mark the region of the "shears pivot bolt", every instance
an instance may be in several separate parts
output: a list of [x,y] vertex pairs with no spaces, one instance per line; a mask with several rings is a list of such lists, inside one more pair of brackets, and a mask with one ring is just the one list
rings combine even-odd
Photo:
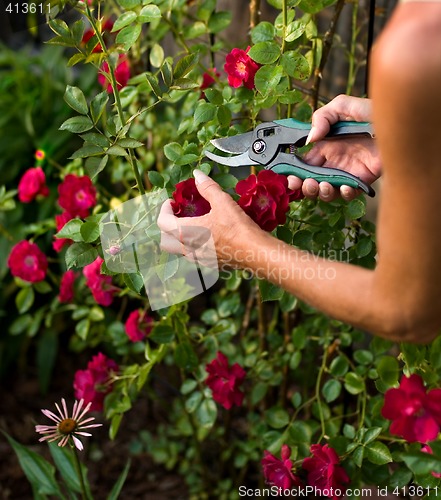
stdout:
[[265,141],[261,140],[256,140],[253,144],[252,148],[254,153],[259,154],[263,153],[264,152],[266,148],[266,144]]

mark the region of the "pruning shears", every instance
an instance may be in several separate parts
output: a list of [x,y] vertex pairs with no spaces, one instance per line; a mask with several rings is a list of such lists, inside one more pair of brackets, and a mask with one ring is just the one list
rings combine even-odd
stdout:
[[[208,158],[220,164],[232,167],[260,165],[279,174],[296,176],[302,179],[312,178],[319,182],[325,181],[336,187],[345,185],[362,190],[371,197],[375,196],[375,191],[367,184],[357,177],[340,169],[314,166],[303,161],[297,154],[297,149],[305,145],[307,136],[311,128],[310,124],[290,118],[261,123],[252,131],[245,133],[223,138],[214,139],[210,142],[219,150],[236,156],[221,156],[208,151],[203,152]],[[362,122],[341,121],[333,125],[326,137],[329,138],[360,135],[374,138],[373,130],[370,123]]]

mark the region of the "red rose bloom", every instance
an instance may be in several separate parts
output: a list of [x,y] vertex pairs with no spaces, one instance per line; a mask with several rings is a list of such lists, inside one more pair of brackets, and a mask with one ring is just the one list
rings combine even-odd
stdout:
[[414,374],[409,377],[402,376],[399,388],[393,388],[386,391],[385,396],[384,405],[382,409],[382,416],[392,421],[390,428],[391,433],[402,437],[409,442],[418,442],[425,443],[435,439],[439,434],[441,422],[441,389],[433,389],[426,393],[423,381],[420,376]]
[[226,57],[226,61],[224,67],[225,72],[228,74],[228,81],[230,86],[237,88],[241,86],[242,84],[249,89],[253,89],[255,85],[254,82],[254,78],[257,71],[261,66],[252,60],[248,55],[250,48],[249,46],[246,51],[236,48],[233,49]]
[[76,278],[76,274],[73,270],[69,270],[64,273],[61,279],[60,286],[60,290],[58,298],[61,303],[68,303],[73,301],[74,295],[74,283]]
[[138,309],[131,312],[125,324],[125,330],[127,335],[132,342],[142,341],[151,332],[153,325],[153,319],[147,315],[147,313]]
[[49,196],[49,190],[46,184],[46,177],[41,167],[35,167],[27,170],[23,175],[19,182],[18,189],[18,197],[21,202],[25,203],[29,203],[35,199],[38,195],[45,196]]
[[170,202],[174,213],[177,217],[194,217],[201,216],[209,212],[211,209],[209,202],[202,197],[196,187],[195,180],[193,177],[177,184],[173,193],[173,200]]
[[[117,83],[117,87],[119,91],[126,86],[128,81],[130,78],[130,68],[129,63],[127,58],[125,54],[120,54],[115,70],[115,76]],[[110,72],[109,67],[107,62],[104,62],[100,68],[100,72],[98,76],[98,82],[106,89],[108,93],[112,93],[113,89],[112,85],[106,76]]]
[[279,224],[284,224],[286,220],[286,213],[289,208],[289,197],[288,182],[286,177],[275,173],[270,170],[263,170],[256,175],[252,174],[246,179],[239,181],[236,186],[236,193],[240,195],[238,202],[239,206],[265,231],[271,231],[276,228]]
[[228,410],[234,405],[239,406],[241,405],[244,397],[244,393],[240,391],[239,387],[243,381],[246,375],[245,370],[237,363],[229,367],[227,357],[222,353],[218,351],[217,356],[211,363],[206,365],[206,370],[209,375],[206,380],[206,384],[212,391],[214,400]]
[[60,206],[72,215],[72,217],[79,217],[83,218],[89,216],[89,209],[96,204],[96,190],[92,183],[91,179],[87,176],[83,176],[79,177],[72,174],[68,174],[62,183],[58,186],[59,198],[58,202]]
[[220,77],[220,73],[215,69],[217,68],[210,68],[205,72],[203,74],[203,81],[200,87],[201,91],[212,86],[215,82],[215,77],[218,78]]
[[279,459],[266,450],[264,452],[264,457],[261,462],[266,483],[271,486],[275,486],[284,490],[286,489],[290,489],[294,486],[299,487],[303,486],[299,478],[293,474],[292,469],[293,465],[291,459],[290,461],[291,450],[288,445],[283,445],[281,451],[281,459]]
[[112,285],[112,277],[100,273],[101,266],[104,261],[101,257],[97,257],[94,262],[84,267],[83,273],[86,278],[86,284],[90,289],[95,300],[99,304],[105,306],[111,305],[115,293],[117,289]]
[[10,269],[12,275],[28,282],[38,282],[44,280],[47,272],[48,264],[46,256],[35,243],[31,243],[25,240],[23,240],[16,244],[12,249],[8,259],[8,266]]
[[[57,232],[61,230],[67,222],[74,218],[72,215],[67,212],[62,212],[64,213],[55,215],[55,219]],[[54,236],[53,247],[56,252],[60,252],[64,246],[69,245],[74,241],[66,238],[58,238]]]
[[112,375],[118,372],[119,368],[116,362],[99,352],[88,364],[86,370],[79,370],[75,372],[73,385],[75,393],[75,398],[79,400],[83,399],[86,404],[91,403],[90,411],[102,411],[104,404],[104,397],[112,391]]
[[[310,449],[313,456],[305,458],[303,462],[303,468],[308,471],[307,480],[308,484],[319,490],[341,490],[343,495],[346,490],[345,482],[347,484],[350,480],[345,470],[339,464],[339,458],[334,449],[327,445],[313,444]],[[336,499],[338,498],[335,494],[332,498]]]

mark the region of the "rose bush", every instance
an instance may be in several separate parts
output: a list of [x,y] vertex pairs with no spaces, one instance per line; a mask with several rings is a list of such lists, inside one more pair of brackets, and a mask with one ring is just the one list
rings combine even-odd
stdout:
[[[107,212],[140,195],[166,190],[176,216],[202,216],[211,206],[198,194],[191,171],[196,167],[213,176],[255,222],[281,240],[307,251],[310,258],[325,257],[367,267],[376,265],[375,225],[365,218],[366,203],[363,196],[348,203],[312,201],[288,190],[286,178],[270,171],[250,172],[238,180],[229,168],[208,163],[203,154],[211,139],[246,132],[262,120],[292,117],[309,121],[327,58],[329,38],[317,28],[317,14],[328,7],[337,15],[330,0],[270,0],[272,18],[259,21],[256,2],[250,2],[253,25],[242,27],[250,42],[233,44],[223,35],[231,20],[231,12],[218,10],[215,0],[76,2],[77,18],[48,20],[54,35],[47,45],[67,48],[64,56],[60,51],[57,72],[75,65],[77,71],[60,80],[50,94],[59,107],[38,130],[50,130],[50,135],[32,143],[32,150],[10,139],[16,151],[13,172],[6,174],[0,200],[5,279],[3,352],[13,348],[9,338],[17,337],[24,348],[34,342],[40,360],[39,379],[43,389],[50,389],[51,370],[57,359],[58,338],[64,339],[72,352],[87,355],[87,367],[78,366],[66,393],[83,400],[108,421],[110,439],[114,439],[138,399],[165,400],[167,414],[152,433],[141,429],[130,445],[134,453],[148,452],[157,463],[182,475],[193,498],[238,498],[238,486],[331,489],[334,498],[367,485],[386,487],[398,492],[409,486],[421,487],[422,494],[434,497],[441,473],[440,408],[441,340],[422,347],[392,344],[325,316],[283,290],[244,271],[223,270],[220,282],[201,297],[152,312],[140,267],[149,265],[141,260],[118,272],[107,263],[126,258],[125,243],[117,238],[102,249],[100,237]],[[177,272],[172,261],[163,261],[156,275],[165,282]],[[354,79],[355,55],[351,52],[350,80]],[[168,382],[159,388],[157,380],[166,374]],[[166,47],[165,37],[173,37],[173,48]]]

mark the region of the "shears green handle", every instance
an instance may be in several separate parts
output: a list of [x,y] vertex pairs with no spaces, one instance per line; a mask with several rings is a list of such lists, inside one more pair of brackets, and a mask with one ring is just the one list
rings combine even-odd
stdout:
[[[266,166],[277,173],[285,175],[293,175],[303,179],[312,178],[319,182],[327,182],[336,187],[347,185],[354,188],[362,190],[371,197],[375,196],[375,192],[373,188],[354,175],[339,169],[314,166],[304,163],[299,157],[296,161],[297,165],[290,164],[292,160],[285,163],[283,161],[286,156],[284,153],[278,155],[277,164],[275,160],[272,166]],[[326,137],[334,137],[360,135],[365,135],[370,137],[374,137],[373,129],[371,124],[367,122],[341,121],[332,125],[329,132]],[[289,118],[289,119],[277,120],[273,121],[280,126],[302,131],[302,136],[306,137],[307,132],[311,129],[311,124],[302,122]],[[297,145],[301,145],[298,140]]]

